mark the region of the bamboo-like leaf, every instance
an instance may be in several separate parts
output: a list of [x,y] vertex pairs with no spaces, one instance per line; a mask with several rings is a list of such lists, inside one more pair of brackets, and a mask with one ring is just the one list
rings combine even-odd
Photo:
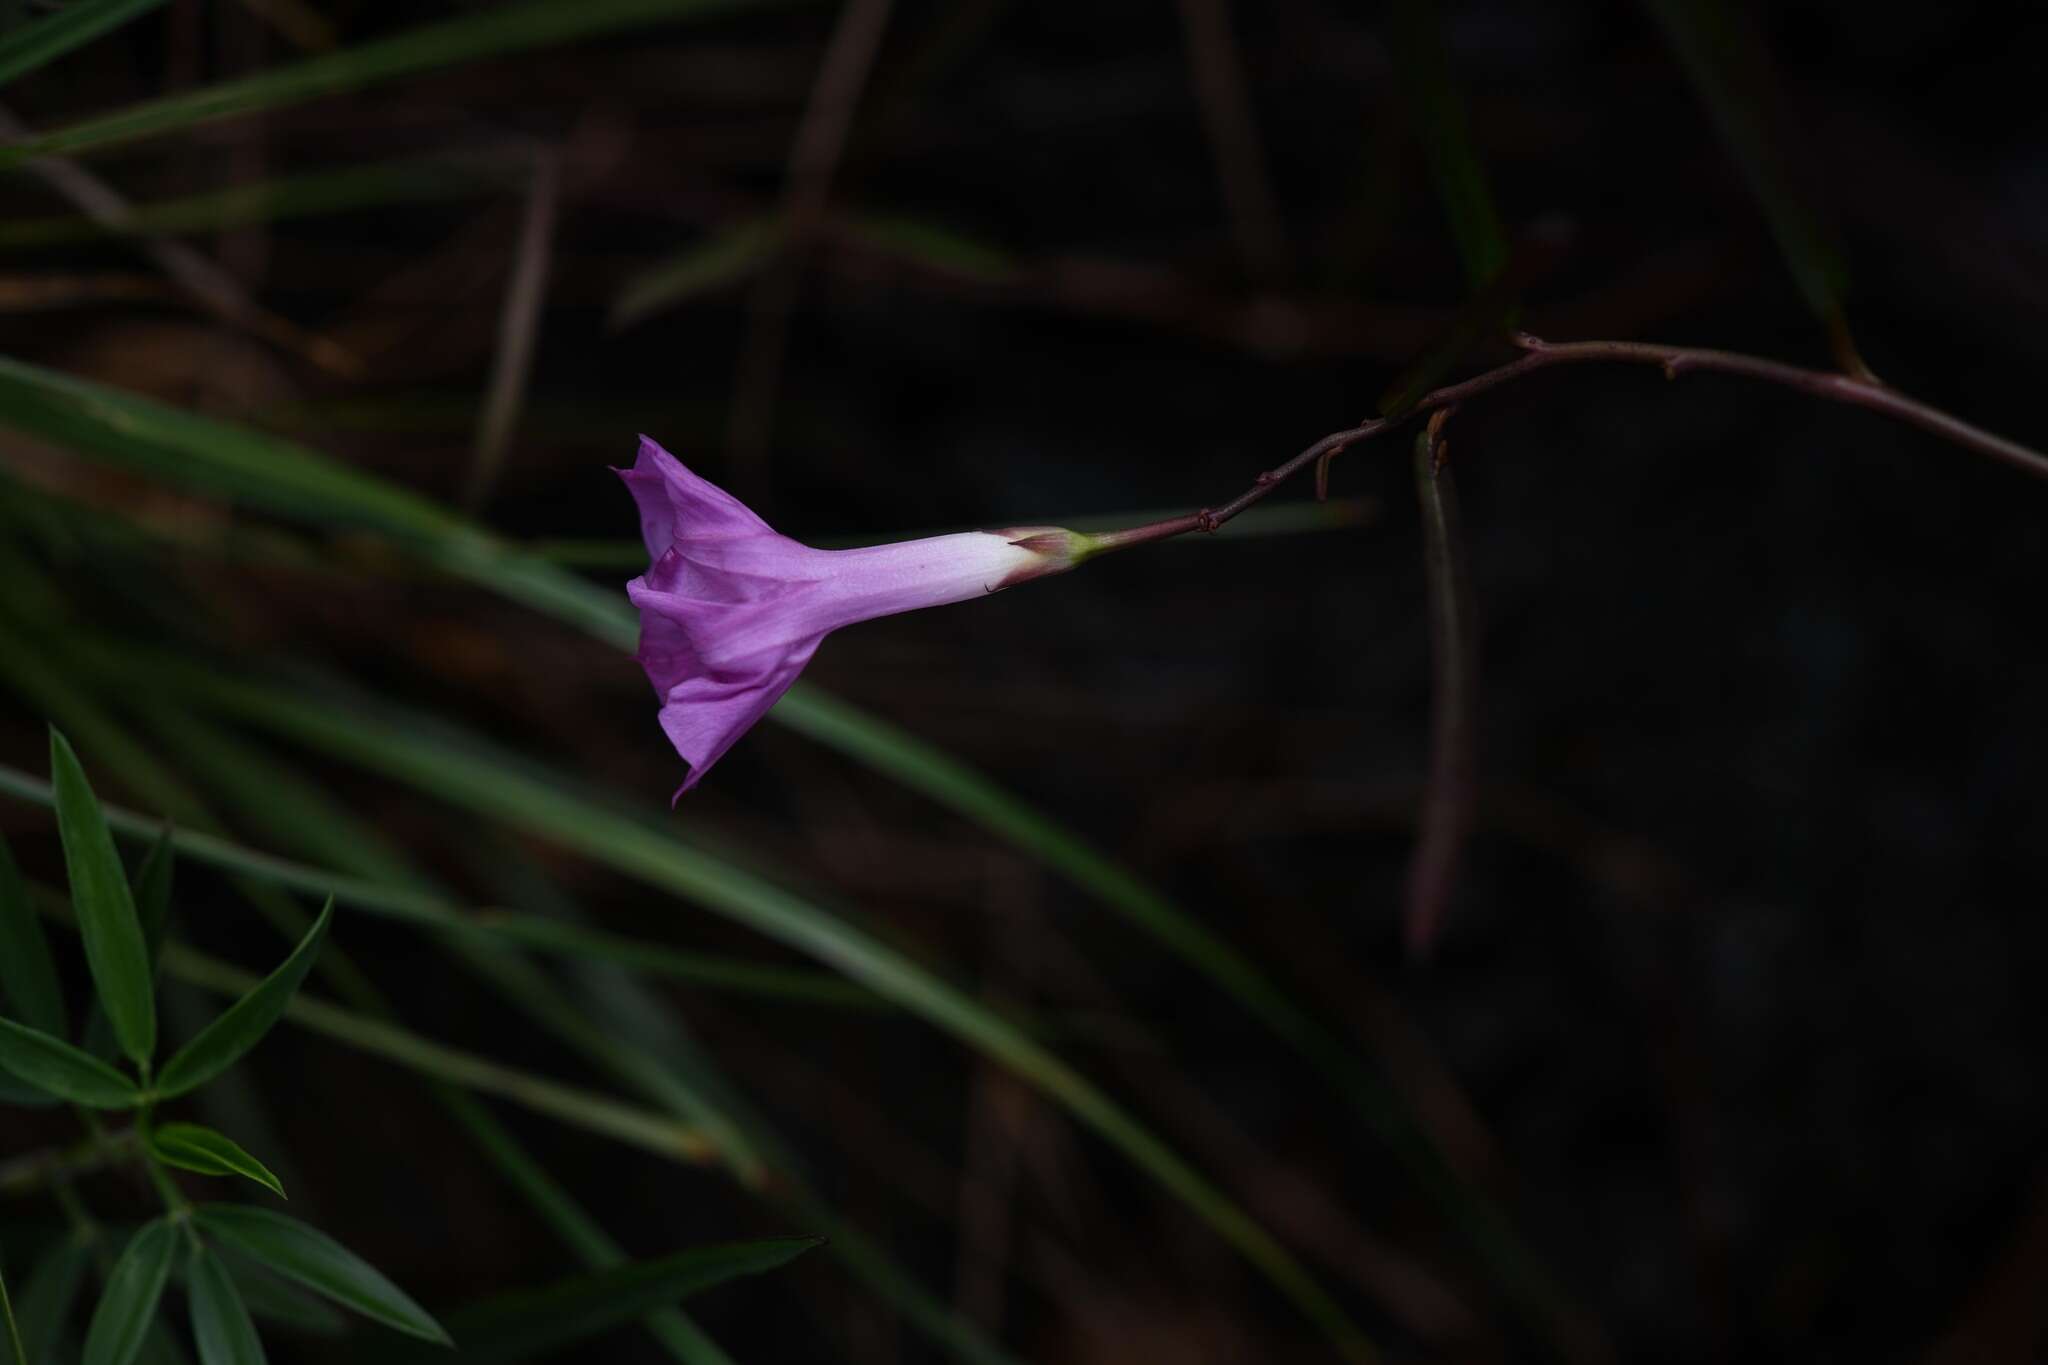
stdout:
[[82,1365],[129,1365],[141,1351],[169,1276],[179,1247],[178,1231],[167,1218],[158,1218],[139,1229],[113,1268],[89,1326]]
[[167,931],[173,886],[175,854],[170,828],[166,826],[147,854],[135,878],[135,904],[153,977]]
[[0,1068],[43,1091],[91,1108],[116,1109],[133,1108],[143,1101],[143,1092],[127,1077],[99,1059],[55,1037],[6,1019],[0,1019]]
[[794,1237],[699,1248],[655,1260],[631,1263],[532,1290],[509,1295],[450,1314],[448,1330],[461,1344],[462,1361],[499,1362],[522,1360],[579,1342],[728,1279],[774,1270],[822,1243],[821,1237]]
[[170,1099],[206,1083],[245,1055],[281,1017],[313,963],[331,922],[333,903],[331,896],[314,924],[287,960],[260,984],[201,1031],[164,1066],[155,1086],[159,1096]]
[[189,1276],[191,1322],[201,1365],[264,1365],[266,1357],[249,1312],[235,1284],[217,1256],[201,1250],[193,1256]]
[[360,1314],[410,1336],[445,1345],[453,1344],[439,1324],[389,1279],[327,1235],[285,1215],[247,1206],[217,1204],[200,1206],[192,1216],[201,1232],[251,1256],[269,1269]]
[[19,1317],[23,1342],[29,1365],[56,1365],[58,1344],[75,1307],[91,1261],[91,1247],[76,1237],[65,1237],[48,1250],[24,1284],[19,1301]]
[[715,14],[738,7],[734,0],[528,0],[449,20],[229,82],[136,104],[0,150],[0,168],[40,155],[64,154],[132,141],[251,112],[281,108],[313,99],[447,66],[562,44],[668,20]]
[[0,839],[0,998],[14,1017],[51,1036],[64,1037],[69,1031],[61,981],[41,925],[30,906],[20,874],[4,839]]
[[214,1247],[211,1251],[229,1273],[245,1305],[256,1319],[297,1331],[325,1337],[340,1336],[348,1330],[348,1320],[325,1300],[305,1292],[270,1273],[240,1254]]
[[98,995],[124,1052],[140,1065],[147,1065],[155,1049],[156,1027],[150,958],[130,889],[95,796],[67,739],[51,730],[51,768],[57,815],[79,928]]
[[253,1181],[284,1197],[284,1191],[276,1176],[259,1161],[226,1136],[201,1125],[188,1123],[171,1123],[154,1127],[149,1134],[149,1145],[157,1159],[169,1165],[201,1174],[220,1176],[240,1176]]
[[113,29],[163,4],[165,0],[73,0],[56,12],[18,27],[0,37],[0,87],[41,67]]

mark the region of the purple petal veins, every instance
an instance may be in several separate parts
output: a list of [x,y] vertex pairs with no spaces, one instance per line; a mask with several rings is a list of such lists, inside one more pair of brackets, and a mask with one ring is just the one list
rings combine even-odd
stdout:
[[764,715],[796,679],[825,636],[839,627],[880,616],[982,596],[1017,582],[1070,568],[1090,552],[1089,539],[1052,527],[970,532],[859,549],[828,551],[810,548],[774,532],[740,501],[696,475],[652,440],[642,437],[635,465],[620,473],[637,503],[651,564],[626,590],[641,619],[640,661],[662,702],[659,722],[691,770],[677,795],[693,786],[742,734]]

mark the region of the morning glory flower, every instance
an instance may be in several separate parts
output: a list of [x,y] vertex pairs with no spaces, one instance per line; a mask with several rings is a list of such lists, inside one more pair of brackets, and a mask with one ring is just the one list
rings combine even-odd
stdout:
[[677,795],[693,786],[793,683],[828,633],[879,616],[977,598],[1027,580],[1070,569],[1101,547],[1096,539],[1054,527],[1027,527],[961,533],[858,549],[816,550],[776,533],[736,498],[696,475],[651,439],[642,437],[634,468],[618,471],[637,502],[651,567],[626,588],[641,620],[639,661],[661,699],[660,724],[690,770]]

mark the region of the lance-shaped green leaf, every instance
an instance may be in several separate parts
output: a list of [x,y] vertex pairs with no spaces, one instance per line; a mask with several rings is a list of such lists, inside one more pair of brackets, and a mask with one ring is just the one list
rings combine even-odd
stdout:
[[172,1098],[206,1083],[245,1055],[265,1035],[283,1013],[313,964],[331,921],[333,902],[330,896],[317,920],[284,964],[200,1032],[165,1065],[155,1087],[161,1098]]
[[104,1062],[62,1040],[9,1020],[0,1019],[0,1068],[40,1090],[91,1108],[118,1109],[136,1107],[144,1097],[141,1090],[127,1077]]
[[193,1256],[189,1277],[191,1323],[201,1365],[264,1365],[266,1357],[249,1312],[233,1281],[218,1256],[202,1251]]
[[226,1136],[201,1125],[189,1123],[170,1123],[154,1128],[149,1135],[150,1146],[157,1158],[166,1164],[204,1175],[224,1176],[237,1175],[253,1181],[284,1197],[282,1184],[263,1164]]
[[365,1316],[401,1332],[431,1342],[452,1345],[445,1330],[413,1300],[378,1271],[325,1234],[287,1216],[264,1209],[218,1204],[202,1206],[194,1212],[194,1222],[205,1235],[215,1238],[257,1259],[268,1269]]
[[61,733],[51,729],[51,768],[58,823],[71,885],[76,918],[97,992],[124,1053],[145,1066],[155,1050],[156,1026],[150,957],[129,886],[97,801],[74,751]]
[[177,1230],[168,1219],[158,1218],[139,1229],[115,1265],[89,1326],[82,1365],[128,1365],[140,1353],[173,1266],[179,1243]]
[[167,931],[172,893],[175,852],[171,829],[166,826],[150,849],[135,878],[135,903],[153,978]]
[[[168,922],[172,866],[174,855],[171,828],[165,825],[136,874],[134,888],[137,911],[150,968],[153,992]],[[81,1042],[86,1051],[100,1058],[113,1058],[119,1050],[106,1011],[96,1003],[90,1012]],[[107,810],[102,806],[102,817],[107,818]]]
[[0,840],[0,992],[13,1016],[41,1031],[61,1037],[69,1033],[61,984],[46,937],[30,905],[22,879],[4,840]]
[[137,16],[163,4],[165,0],[73,0],[57,12],[20,26],[0,37],[0,86],[43,66]]
[[10,1106],[20,1108],[44,1108],[51,1107],[61,1102],[59,1097],[30,1084],[0,1067],[0,1106]]
[[30,1365],[53,1365],[60,1339],[76,1305],[91,1258],[90,1244],[69,1236],[50,1249],[27,1278],[19,1298],[18,1313],[24,1349]]
[[553,1351],[631,1321],[652,1310],[732,1278],[776,1269],[824,1242],[818,1237],[791,1237],[698,1248],[654,1260],[630,1263],[475,1305],[451,1315],[447,1326],[460,1343],[463,1362],[501,1362],[519,1360]]

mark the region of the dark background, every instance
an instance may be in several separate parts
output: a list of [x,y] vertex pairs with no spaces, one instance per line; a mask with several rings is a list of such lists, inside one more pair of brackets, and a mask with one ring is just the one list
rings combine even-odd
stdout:
[[[864,625],[828,642],[807,676],[988,771],[1163,887],[1357,1043],[1462,1170],[1494,1193],[1571,1304],[1565,1348],[1580,1359],[2028,1361],[2048,1331],[2043,893],[2048,487],[1914,430],[1739,379],[1593,367],[1532,377],[1467,405],[1448,427],[1483,627],[1479,812],[1440,945],[1426,966],[1404,956],[1399,915],[1428,748],[1430,668],[1418,522],[1405,434],[1339,459],[1332,494],[1369,503],[1358,526],[1138,550],[987,602]],[[897,5],[793,300],[764,455],[735,464],[726,438],[759,278],[715,288],[627,329],[606,322],[624,281],[692,241],[773,207],[834,14],[814,6],[686,24],[425,77],[107,154],[92,165],[137,202],[430,150],[487,169],[528,144],[557,149],[563,184],[528,402],[485,519],[532,538],[630,536],[631,506],[610,474],[642,429],[803,539],[1218,504],[1316,437],[1369,416],[1384,386],[1455,319],[1466,288],[1375,9],[1286,0],[1230,14],[1283,239],[1261,259],[1237,242],[1174,5]],[[1489,1289],[1435,1203],[1293,1055],[1119,919],[963,821],[786,731],[763,726],[673,816],[701,838],[857,908],[993,995],[1102,1021],[1065,1052],[1157,1125],[1335,1285],[1397,1360],[1536,1360],[1559,1349]],[[919,1025],[673,991],[681,1016],[801,1145],[839,1206],[1029,1360],[1318,1360],[1326,1352],[1214,1237],[1028,1091]],[[1910,394],[2038,447],[2048,281],[2048,130],[2037,6],[1749,6],[1768,47],[1774,143],[1842,245],[1857,343],[1875,371]],[[1569,248],[1527,291],[1522,324],[1549,339],[1652,338],[1827,366],[1830,352],[1708,116],[1643,9],[1623,4],[1445,4],[1444,37],[1506,227],[1565,226]],[[275,313],[362,356],[348,380],[172,300],[8,309],[0,351],[294,436],[441,499],[462,490],[522,209],[516,180],[491,193],[193,236]],[[377,691],[440,708],[656,807],[681,775],[632,663],[474,592],[239,570],[189,551],[149,572],[236,622],[226,650],[331,663]],[[290,1033],[257,1064],[317,1219],[433,1305],[568,1272],[567,1259],[400,1072]],[[32,127],[295,57],[280,33],[237,5],[178,4],[0,96]],[[737,1359],[926,1360],[932,1350],[818,1257],[703,1299],[698,1316]],[[507,1115],[634,1252],[790,1230],[724,1183]],[[580,1066],[394,928],[358,921],[346,940],[419,1030],[561,1075]],[[430,802],[332,769],[358,812],[483,899],[491,857]],[[613,927],[765,956],[746,935],[535,846],[528,852]],[[209,523],[5,436],[7,468],[65,496]],[[1001,270],[876,249],[850,223],[908,217],[1000,250]],[[132,250],[99,244],[0,260],[6,278],[150,271]],[[196,869],[194,938],[252,963],[271,949]],[[0,710],[0,759],[42,772],[42,712],[10,698]],[[347,42],[402,30],[429,7],[341,5],[328,13]],[[46,815],[10,804],[0,823],[31,871],[55,875]],[[121,617],[141,569],[85,565],[91,610]],[[67,211],[20,174],[0,185],[0,210],[27,218]],[[621,1333],[604,1359],[654,1359],[646,1340]],[[342,1359],[277,1337],[274,1359]],[[41,1135],[0,1117],[0,1147]]]

